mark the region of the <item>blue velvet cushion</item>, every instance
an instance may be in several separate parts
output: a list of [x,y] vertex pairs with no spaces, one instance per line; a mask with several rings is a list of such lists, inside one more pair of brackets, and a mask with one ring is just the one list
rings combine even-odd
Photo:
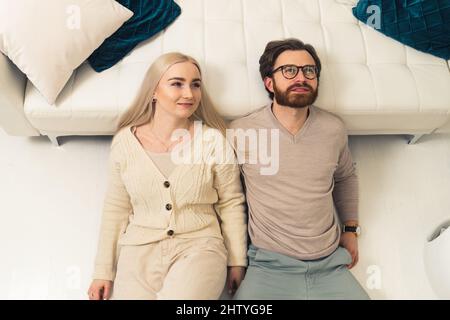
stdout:
[[139,43],[151,37],[165,28],[175,20],[180,15],[181,11],[180,7],[172,0],[116,0],[121,4],[134,12],[134,15],[126,22],[111,36],[104,41],[101,46],[94,51],[88,59],[89,62],[95,71],[100,72],[113,66],[130,52]]
[[[365,23],[367,23],[384,34],[420,51],[432,54],[436,56],[447,60],[450,59],[450,0],[360,0],[357,5],[353,8],[353,13],[355,17]],[[376,20],[374,15],[377,11],[381,12],[380,21],[379,26],[375,27]],[[378,7],[370,7],[374,5]]]

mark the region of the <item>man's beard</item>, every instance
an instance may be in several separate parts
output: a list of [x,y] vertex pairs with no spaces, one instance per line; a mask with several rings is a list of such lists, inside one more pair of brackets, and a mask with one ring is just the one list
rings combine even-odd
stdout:
[[[279,89],[274,80],[273,84],[274,92],[274,96],[278,104],[281,105],[294,108],[303,108],[312,105],[316,100],[318,96],[318,86],[315,91],[311,86],[305,83],[301,84],[295,84],[289,87],[284,92]],[[305,88],[309,89],[309,92],[302,94],[290,91],[296,88]]]

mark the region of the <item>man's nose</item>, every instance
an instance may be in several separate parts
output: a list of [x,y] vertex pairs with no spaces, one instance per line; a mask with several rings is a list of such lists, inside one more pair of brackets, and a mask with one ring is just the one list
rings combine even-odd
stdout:
[[307,80],[304,75],[302,70],[301,69],[297,72],[299,73],[293,78],[294,82],[296,82],[305,83]]

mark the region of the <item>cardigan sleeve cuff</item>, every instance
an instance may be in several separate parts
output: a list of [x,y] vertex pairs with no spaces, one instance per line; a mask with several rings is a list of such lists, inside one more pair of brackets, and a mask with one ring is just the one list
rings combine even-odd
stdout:
[[246,256],[245,258],[231,259],[229,256],[228,261],[228,266],[230,267],[239,266],[243,267],[247,267],[248,263]]
[[93,275],[93,279],[102,280],[114,281],[115,277],[115,272],[111,267],[111,266],[100,265],[96,265],[95,268]]

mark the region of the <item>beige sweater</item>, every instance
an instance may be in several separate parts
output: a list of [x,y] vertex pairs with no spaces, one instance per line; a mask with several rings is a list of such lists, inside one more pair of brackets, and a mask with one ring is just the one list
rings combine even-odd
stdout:
[[[224,163],[213,163],[199,162],[179,164],[166,180],[128,127],[122,129],[115,135],[111,144],[109,167],[109,181],[103,210],[100,234],[93,278],[97,279],[114,280],[120,246],[146,244],[162,240],[171,236],[181,238],[216,237],[224,240],[228,253],[228,266],[246,266],[247,232],[244,197],[237,163],[232,150],[226,154],[228,160]],[[224,138],[216,139],[204,139],[205,132],[215,130],[202,125],[203,134],[196,134],[188,144],[192,148],[201,144],[202,159],[211,159],[217,144],[226,143]]]
[[[278,122],[269,105],[231,123],[231,128],[236,130],[240,128],[249,133],[254,129],[262,133],[279,133],[279,152],[277,173],[268,175],[261,175],[261,169],[269,166],[259,161],[255,163],[246,162],[242,164],[242,173],[245,180],[246,194],[249,211],[249,233],[252,243],[257,247],[281,253],[302,260],[312,260],[322,258],[332,253],[339,246],[340,234],[339,217],[342,223],[349,220],[358,220],[358,180],[348,144],[347,133],[344,123],[334,114],[313,106],[309,107],[309,116],[300,131],[293,135]],[[259,154],[270,154],[272,150],[263,148]],[[238,145],[238,156],[243,153]]]

